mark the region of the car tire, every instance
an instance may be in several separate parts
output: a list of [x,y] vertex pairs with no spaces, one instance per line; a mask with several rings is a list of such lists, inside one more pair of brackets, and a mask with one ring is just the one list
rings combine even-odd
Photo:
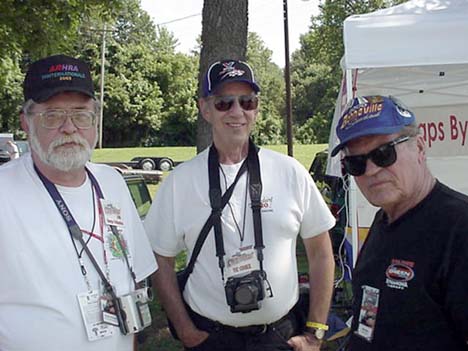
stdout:
[[168,171],[172,170],[173,166],[173,162],[171,159],[167,158],[161,158],[158,162],[158,169],[162,171]]
[[156,169],[156,165],[154,161],[153,160],[149,158],[145,158],[140,161],[139,166],[140,169],[147,171],[155,170]]

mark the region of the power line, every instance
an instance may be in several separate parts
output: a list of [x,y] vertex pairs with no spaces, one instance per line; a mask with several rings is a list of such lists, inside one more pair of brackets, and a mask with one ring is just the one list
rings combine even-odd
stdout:
[[200,14],[202,13],[198,13],[194,14],[180,18],[175,19],[170,21],[165,22],[156,24],[156,26],[169,24],[175,22],[181,21],[186,19],[198,16],[202,15]]

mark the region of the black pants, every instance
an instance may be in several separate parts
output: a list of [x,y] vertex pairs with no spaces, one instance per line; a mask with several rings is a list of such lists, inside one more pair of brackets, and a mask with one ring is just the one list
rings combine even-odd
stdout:
[[226,326],[206,318],[194,312],[189,309],[189,313],[195,325],[200,329],[210,333],[209,337],[201,344],[192,348],[186,348],[186,350],[197,351],[270,351],[293,350],[286,342],[293,336],[301,334],[307,313],[300,301],[287,315],[276,322],[264,327],[235,328]]

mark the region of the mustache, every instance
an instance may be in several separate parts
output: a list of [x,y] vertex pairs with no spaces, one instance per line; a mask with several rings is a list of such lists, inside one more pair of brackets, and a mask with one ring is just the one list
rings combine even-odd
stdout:
[[54,149],[61,146],[69,143],[73,143],[76,144],[81,147],[90,147],[87,141],[87,140],[76,134],[72,135],[66,135],[59,137],[61,138],[56,139],[49,145],[49,149]]

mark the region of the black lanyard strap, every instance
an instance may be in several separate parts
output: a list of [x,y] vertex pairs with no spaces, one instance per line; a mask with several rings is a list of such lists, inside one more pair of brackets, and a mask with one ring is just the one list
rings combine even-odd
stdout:
[[265,248],[263,240],[263,234],[261,212],[262,207],[261,202],[262,186],[260,170],[260,165],[258,157],[258,153],[254,146],[253,142],[249,140],[253,147],[249,147],[248,164],[248,169],[250,178],[249,187],[249,192],[251,200],[251,205],[253,217],[255,247],[261,271],[263,271],[263,249]]
[[[207,237],[209,233],[215,222],[216,218],[220,216],[221,212],[228,202],[232,194],[234,188],[236,184],[242,175],[247,169],[247,163],[244,161],[239,170],[233,183],[226,191],[221,198],[219,205],[214,211],[213,208],[211,213],[201,230],[196,242],[191,256],[189,262],[186,267],[183,271],[184,276],[184,280],[179,282],[181,291],[183,291],[188,278],[193,271],[196,260]],[[210,193],[210,199],[211,197],[213,193]]]
[[[262,234],[261,209],[261,199],[262,187],[260,171],[260,166],[258,156],[258,149],[250,138],[247,158],[241,167],[247,163],[249,177],[249,192],[251,199],[251,203],[254,227],[255,248],[257,252],[257,257],[260,266],[260,270],[263,271],[263,251],[264,247]],[[224,259],[225,253],[222,233],[221,216],[222,209],[219,205],[221,201],[221,194],[219,170],[219,156],[214,144],[210,147],[209,161],[209,167],[210,201],[214,217],[214,229],[216,249],[216,254],[223,279],[224,281]],[[229,189],[232,193],[236,181]]]

